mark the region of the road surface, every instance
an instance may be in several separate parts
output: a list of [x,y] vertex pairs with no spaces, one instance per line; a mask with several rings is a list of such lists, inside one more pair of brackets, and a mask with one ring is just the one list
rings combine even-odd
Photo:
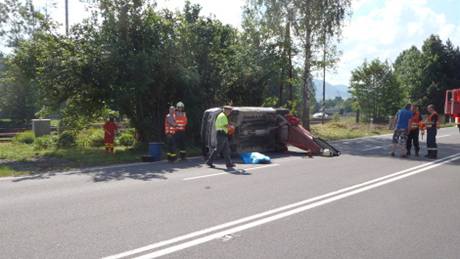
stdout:
[[[343,153],[341,157],[332,158],[320,157],[309,158],[297,153],[275,157],[270,165],[238,165],[239,172],[205,168],[198,159],[172,165],[166,163],[138,164],[11,179],[0,179],[0,258],[278,258],[460,258],[460,135],[457,128],[441,129],[439,135],[440,159],[434,161],[421,158],[393,158],[388,155],[389,136],[334,142]],[[425,142],[421,151],[425,153]]]

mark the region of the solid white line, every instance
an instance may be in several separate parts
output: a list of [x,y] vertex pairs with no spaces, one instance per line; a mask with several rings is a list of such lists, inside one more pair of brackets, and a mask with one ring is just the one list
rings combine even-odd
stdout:
[[[211,174],[194,177],[185,178],[182,180],[186,181],[199,179],[211,177],[228,174],[234,172],[238,172],[238,169],[236,169],[233,171],[226,172]],[[279,166],[279,164],[272,164],[264,166],[250,168],[246,169],[242,169],[240,170],[246,171],[250,171],[265,168],[277,166]]]
[[128,251],[107,257],[105,259],[117,259],[129,256],[158,248],[189,239],[212,232],[230,227],[267,216],[287,210],[310,203],[330,197],[358,188],[400,175],[417,169],[426,167],[449,159],[460,155],[460,153],[452,155],[445,158],[426,163],[410,168],[385,176],[344,188],[298,202],[277,208],[229,222],[180,236],[174,238],[149,245]]
[[370,185],[334,196],[329,198],[300,207],[274,215],[239,226],[219,232],[193,240],[144,255],[136,258],[137,259],[148,259],[155,258],[176,252],[184,249],[202,244],[208,242],[226,235],[233,234],[239,232],[265,224],[303,212],[321,206],[370,190],[374,189],[387,184],[421,173],[450,162],[460,159],[460,154],[457,154],[457,156],[439,163],[419,169],[415,171],[392,178]]
[[383,149],[383,147],[381,146],[376,146],[378,147],[366,148],[368,149],[363,149],[363,151],[369,151],[379,149]]

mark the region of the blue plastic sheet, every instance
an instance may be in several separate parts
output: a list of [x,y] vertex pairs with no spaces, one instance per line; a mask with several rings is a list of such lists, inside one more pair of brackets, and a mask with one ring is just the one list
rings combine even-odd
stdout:
[[249,152],[247,153],[243,153],[240,155],[242,160],[243,160],[244,164],[267,164],[271,163],[271,158],[263,154],[256,152]]

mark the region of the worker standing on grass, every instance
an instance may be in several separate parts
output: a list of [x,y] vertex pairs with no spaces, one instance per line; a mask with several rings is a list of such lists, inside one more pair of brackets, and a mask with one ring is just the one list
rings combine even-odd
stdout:
[[411,156],[411,152],[412,144],[414,145],[415,156],[419,156],[420,147],[419,142],[419,136],[421,131],[422,137],[424,134],[424,127],[421,114],[420,115],[419,109],[417,105],[412,105],[411,112],[412,110],[413,115],[410,122],[410,130],[408,135],[407,146],[406,144],[407,152],[407,156]]
[[186,114],[184,110],[184,105],[182,102],[178,102],[176,106],[175,118],[176,122],[176,129],[175,138],[176,144],[179,149],[179,152],[181,160],[185,160],[187,155],[186,151],[185,138],[186,127],[188,123],[187,115]]
[[175,136],[176,132],[176,127],[177,125],[175,115],[175,108],[176,107],[172,106],[169,109],[169,113],[166,115],[164,123],[164,128],[166,137],[167,147],[167,158],[169,162],[173,162],[177,159],[176,150]]
[[108,121],[105,122],[103,126],[104,132],[104,143],[106,152],[114,154],[114,142],[117,130],[118,130],[118,127],[116,123],[115,122],[113,117],[110,117]]
[[437,130],[438,130],[440,126],[439,117],[438,113],[434,110],[434,105],[430,104],[427,108],[429,115],[426,120],[425,124],[427,129],[427,149],[428,153],[425,157],[433,159],[436,159],[437,157],[438,150],[436,140]]
[[395,156],[395,151],[398,146],[400,150],[400,157],[407,157],[406,142],[408,137],[410,121],[413,115],[411,111],[411,104],[407,104],[403,109],[399,110],[395,117],[395,123],[394,121],[395,128],[393,136],[393,142],[391,156]]
[[216,168],[213,164],[215,158],[218,154],[223,153],[224,158],[225,158],[227,170],[235,167],[231,160],[230,155],[230,149],[228,137],[229,129],[231,126],[229,123],[228,117],[232,111],[232,106],[225,106],[223,110],[217,117],[215,122],[215,126],[217,138],[217,147],[213,149],[206,164],[212,168]]

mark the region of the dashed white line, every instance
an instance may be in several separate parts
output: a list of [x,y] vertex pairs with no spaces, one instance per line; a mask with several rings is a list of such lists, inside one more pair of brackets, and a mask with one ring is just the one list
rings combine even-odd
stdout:
[[452,135],[440,135],[442,136],[437,136],[438,140],[440,138],[443,138],[451,136]]
[[241,170],[243,172],[245,171],[249,171],[261,169],[271,167],[279,166],[279,164],[272,164],[268,165],[256,167],[244,169],[237,170],[239,169],[236,169],[231,171],[218,173],[211,174],[199,176],[185,178],[182,180],[187,181],[199,179],[211,177],[223,175],[230,174],[233,172],[238,172]]
[[381,149],[385,148],[382,146],[375,146],[377,147],[366,148],[368,149],[363,149],[363,151],[369,151],[374,150]]

